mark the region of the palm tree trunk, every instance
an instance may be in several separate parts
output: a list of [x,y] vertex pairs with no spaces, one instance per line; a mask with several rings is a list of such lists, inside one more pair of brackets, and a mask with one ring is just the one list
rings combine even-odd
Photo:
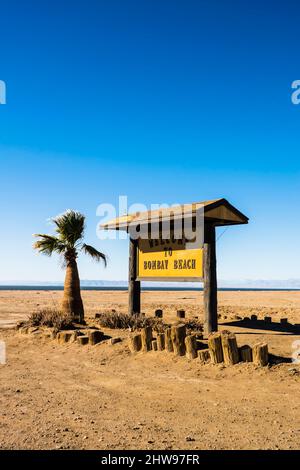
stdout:
[[81,323],[83,323],[84,319],[84,311],[83,304],[80,291],[80,282],[76,260],[70,260],[67,264],[65,279],[64,288],[64,293],[62,303],[62,309],[64,313],[72,314],[71,315],[74,321]]

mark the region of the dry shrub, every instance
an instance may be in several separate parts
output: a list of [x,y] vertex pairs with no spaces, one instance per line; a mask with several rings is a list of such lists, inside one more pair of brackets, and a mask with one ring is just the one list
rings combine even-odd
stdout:
[[192,333],[190,332],[197,333],[195,332],[203,333],[203,324],[196,319],[190,319],[192,320],[187,320],[184,322],[186,326],[188,334],[189,333]]
[[31,326],[42,326],[53,327],[58,330],[70,328],[72,327],[72,319],[71,315],[64,313],[57,309],[53,308],[45,308],[32,313],[29,318],[27,324]]
[[[97,320],[100,326],[105,328],[116,329],[131,329],[132,331],[137,330],[143,328],[147,326],[152,326],[153,330],[159,333],[164,331],[166,328],[170,327],[170,324],[164,323],[162,319],[154,317],[147,317],[140,314],[132,315],[125,313],[120,313],[113,310],[109,312],[104,312],[99,315],[101,315]],[[203,333],[203,326],[200,322],[195,319],[184,321],[179,322],[181,323],[185,323],[188,333],[195,332]]]
[[140,314],[135,315],[131,315],[124,313],[120,313],[113,311],[109,312],[101,313],[101,316],[97,319],[101,327],[104,327],[114,329],[127,329],[136,330],[148,326],[152,326],[153,330],[158,332],[163,331],[166,326],[161,319],[157,318],[150,318]]

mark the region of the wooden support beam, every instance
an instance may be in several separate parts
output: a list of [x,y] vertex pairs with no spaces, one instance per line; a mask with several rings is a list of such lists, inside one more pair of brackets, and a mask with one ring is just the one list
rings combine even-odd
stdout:
[[128,290],[128,311],[130,315],[139,314],[141,305],[140,300],[140,281],[137,281],[137,241],[130,238],[129,243],[129,267]]
[[217,284],[216,261],[216,248],[215,229],[214,225],[206,223],[205,225],[204,244],[204,306],[204,328],[206,335],[216,331],[218,328],[217,307]]

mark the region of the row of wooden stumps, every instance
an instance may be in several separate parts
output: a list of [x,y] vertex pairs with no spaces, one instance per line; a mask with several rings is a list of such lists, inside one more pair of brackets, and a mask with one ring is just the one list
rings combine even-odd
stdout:
[[267,343],[258,343],[251,348],[248,344],[238,348],[235,334],[228,331],[223,331],[209,335],[208,340],[208,345],[211,361],[216,364],[223,362],[228,365],[233,365],[239,362],[252,362],[257,365],[264,366],[268,365],[268,347]]
[[257,365],[264,366],[268,364],[268,347],[266,343],[259,343],[252,348],[247,345],[238,348],[236,338],[233,333],[226,331],[211,334],[208,338],[208,349],[198,349],[198,344],[196,335],[186,335],[186,327],[183,323],[166,329],[163,333],[158,333],[155,339],[153,335],[152,327],[149,326],[142,329],[137,333],[133,333],[129,338],[129,347],[132,352],[136,352],[140,351],[147,352],[152,350],[157,351],[165,350],[179,356],[186,356],[190,359],[194,359],[198,357],[201,363],[213,362],[213,364],[224,363],[227,365],[233,365],[239,362],[252,362]]

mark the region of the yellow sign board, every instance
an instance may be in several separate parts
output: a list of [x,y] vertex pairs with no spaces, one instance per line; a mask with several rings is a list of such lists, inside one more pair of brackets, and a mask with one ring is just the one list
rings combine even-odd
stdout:
[[186,248],[186,243],[181,240],[152,240],[140,239],[138,243],[138,280],[177,281],[198,281],[203,280],[203,248],[194,248],[192,249]]

